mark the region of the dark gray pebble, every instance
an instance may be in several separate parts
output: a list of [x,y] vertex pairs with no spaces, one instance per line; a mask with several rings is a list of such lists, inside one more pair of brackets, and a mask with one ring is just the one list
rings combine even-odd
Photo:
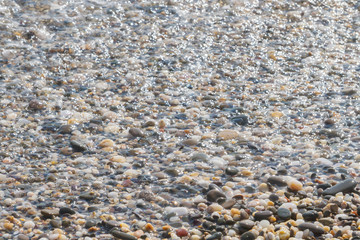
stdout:
[[352,179],[348,179],[346,180],[341,182],[337,184],[336,185],[326,189],[325,191],[324,189],[323,195],[334,195],[340,192],[346,193],[351,192],[354,190],[357,184],[358,183],[354,180]]
[[221,192],[215,189],[211,190],[207,193],[207,200],[211,202],[215,202],[220,198],[226,198],[225,194],[224,194]]
[[60,215],[67,214],[72,215],[76,213],[73,209],[66,207],[62,207],[61,209],[60,207],[59,213]]
[[59,131],[58,129],[59,133],[64,134],[71,134],[75,129],[76,131],[76,129],[75,125],[71,125],[67,124],[68,125],[64,125],[60,126]]
[[63,219],[65,220],[62,220],[62,227],[65,228],[69,227],[71,225],[71,221],[67,219]]
[[334,223],[334,219],[329,217],[325,217],[327,218],[320,218],[318,221],[325,226],[332,226]]
[[252,232],[248,231],[248,232],[243,233],[240,238],[242,240],[254,240],[256,239],[256,235]]
[[238,222],[238,226],[244,229],[249,230],[250,230],[254,227],[255,223],[254,221],[250,220],[246,219],[248,220],[242,220]]
[[114,220],[110,220],[108,221],[104,221],[103,223],[106,228],[111,229],[118,227],[119,227],[120,223]]
[[213,240],[222,239],[222,233],[221,232],[217,232],[211,235],[212,236],[205,238],[208,240]]
[[57,219],[53,219],[50,221],[50,225],[54,228],[61,228],[62,223],[61,222],[61,221]]
[[317,185],[318,190],[319,189],[323,189],[324,190],[331,187],[332,186],[328,183],[323,183],[325,184],[321,184]]
[[244,126],[248,124],[249,122],[248,116],[244,115],[238,115],[240,116],[236,116],[232,118],[231,117],[231,121],[238,125]]
[[271,200],[273,202],[277,202],[279,200],[279,196],[273,193],[271,195],[270,193],[269,200]]
[[324,229],[312,223],[302,223],[297,227],[302,231],[303,231],[307,229],[312,232],[316,235],[320,235],[325,233]]
[[75,152],[83,152],[87,150],[87,148],[86,144],[77,140],[71,140],[70,143],[71,146]]
[[268,183],[279,186],[287,186],[287,183],[284,178],[277,176],[272,176],[268,178],[267,181]]
[[176,168],[172,167],[168,168],[163,171],[170,176],[175,177],[179,175],[180,174],[180,170]]
[[129,134],[134,137],[143,137],[144,135],[142,131],[140,129],[136,128],[132,128],[130,129],[129,130]]
[[280,219],[285,220],[289,220],[291,217],[291,211],[289,209],[285,208],[279,208],[277,211],[277,215],[278,215]]
[[129,234],[122,232],[118,230],[112,230],[111,233],[114,237],[124,240],[137,240],[137,238]]
[[226,174],[231,176],[235,176],[239,171],[236,167],[230,166],[226,168],[225,171]]
[[257,212],[254,214],[254,218],[256,221],[260,221],[266,219],[267,219],[274,214],[270,211],[266,210],[267,211],[261,211]]
[[309,210],[311,211],[307,211],[302,214],[303,217],[305,221],[315,221],[317,220],[319,216],[318,212],[317,212],[314,210]]
[[86,221],[85,226],[86,229],[90,228],[97,225],[98,221],[95,219],[90,219]]
[[98,210],[98,207],[94,206],[89,206],[87,209],[88,212],[93,212]]

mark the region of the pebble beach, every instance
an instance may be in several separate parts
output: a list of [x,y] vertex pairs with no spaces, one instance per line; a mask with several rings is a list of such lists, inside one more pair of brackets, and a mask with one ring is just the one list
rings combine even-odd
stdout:
[[360,239],[360,79],[360,2],[335,0],[140,0],[110,1],[106,0],[52,1],[0,0],[0,240],[135,240],[139,239],[214,240]]

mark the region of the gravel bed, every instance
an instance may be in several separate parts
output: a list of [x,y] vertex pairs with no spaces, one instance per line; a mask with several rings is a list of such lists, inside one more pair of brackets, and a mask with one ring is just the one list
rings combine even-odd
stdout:
[[50,1],[0,0],[0,239],[33,240],[187,239],[194,240],[360,239],[360,195],[359,191],[360,147],[360,13],[360,3],[355,1],[319,0],[208,0]]

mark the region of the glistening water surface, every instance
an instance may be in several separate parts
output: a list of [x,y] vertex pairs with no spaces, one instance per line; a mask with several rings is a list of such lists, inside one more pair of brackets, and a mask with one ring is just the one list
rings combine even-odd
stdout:
[[318,0],[274,1],[227,0],[221,1],[172,0],[164,1],[14,1],[0,0],[0,219],[0,239],[157,239],[283,239],[295,238],[338,239],[359,238],[360,214],[358,189],[360,162],[359,112],[360,44],[360,3],[355,1]]

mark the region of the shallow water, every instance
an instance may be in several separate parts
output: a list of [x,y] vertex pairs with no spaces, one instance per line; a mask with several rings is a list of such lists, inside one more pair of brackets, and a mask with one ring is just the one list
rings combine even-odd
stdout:
[[[0,237],[7,239],[21,238],[74,239],[113,238],[112,226],[137,237],[180,237],[176,230],[183,226],[195,240],[199,230],[204,237],[220,231],[223,237],[236,239],[242,232],[230,225],[225,228],[199,229],[197,225],[206,224],[214,211],[226,218],[230,214],[236,223],[249,213],[266,210],[273,204],[268,198],[272,192],[281,198],[274,208],[289,200],[297,206],[306,203],[306,210],[310,210],[312,204],[322,209],[321,200],[331,205],[334,199],[323,199],[319,184],[335,184],[350,177],[359,182],[359,83],[360,61],[359,32],[359,3],[339,1],[176,1],[1,1],[0,5],[0,147],[0,176],[1,228],[6,230]],[[213,188],[222,192],[220,204],[226,200],[235,199],[237,212],[210,202],[207,195]],[[339,214],[348,214],[348,209],[355,211],[359,197],[352,187],[350,195],[336,196],[349,204],[345,207],[340,204]],[[336,227],[326,228],[323,237],[333,236],[343,224],[336,220]],[[262,235],[268,239],[285,234],[270,227]],[[43,213],[43,209],[58,210],[67,206],[75,211],[61,210],[65,215]],[[276,220],[268,219],[272,226],[290,227],[275,214]],[[272,176],[282,176],[275,186],[266,179]],[[256,236],[267,222],[251,229]],[[345,228],[342,235],[356,235],[356,231]],[[281,186],[283,180],[289,182],[288,188]],[[31,222],[23,226],[18,219]],[[89,231],[90,219],[96,222]],[[320,214],[327,215],[325,206]],[[248,214],[257,224],[259,220]],[[59,227],[54,221],[62,221]],[[190,216],[200,214],[199,218]],[[335,219],[335,213],[329,217]]]

